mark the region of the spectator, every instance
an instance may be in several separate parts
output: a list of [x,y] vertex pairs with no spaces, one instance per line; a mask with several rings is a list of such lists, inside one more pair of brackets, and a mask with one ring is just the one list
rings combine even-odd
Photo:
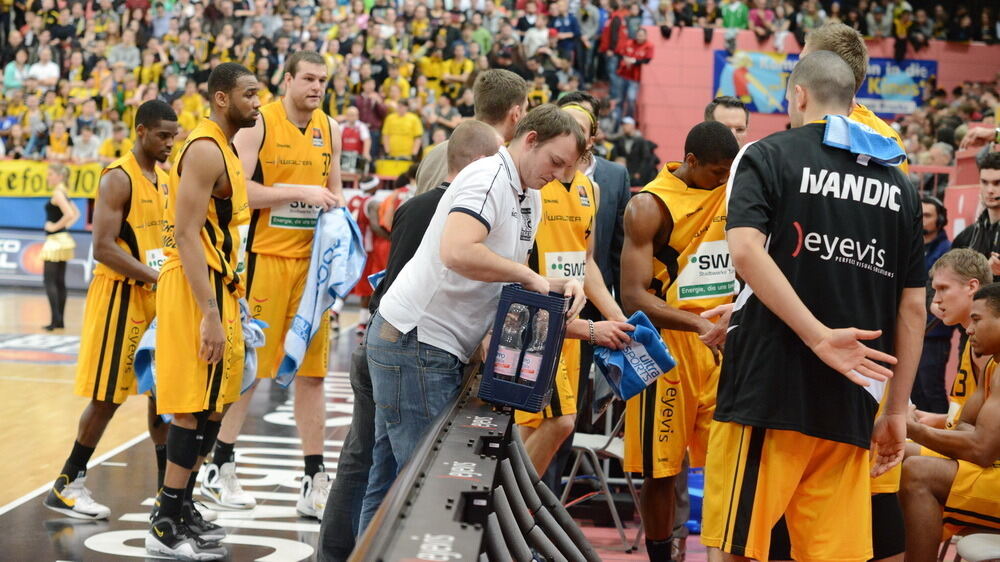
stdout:
[[34,64],[30,65],[26,77],[38,80],[39,85],[46,88],[54,87],[58,81],[61,72],[58,64],[53,61],[53,54],[51,48],[40,48],[37,53],[38,59]]
[[113,67],[119,63],[123,64],[127,71],[131,72],[133,69],[141,64],[141,53],[135,43],[135,33],[131,30],[125,30],[122,34],[121,41],[110,48],[108,52],[107,58],[109,65]]
[[775,16],[774,11],[767,7],[767,0],[754,0],[754,7],[749,13],[749,18],[750,28],[760,42],[764,42],[774,34],[776,30],[774,26]]
[[548,20],[546,16],[540,15],[535,20],[534,26],[525,32],[521,42],[525,57],[529,59],[535,56],[538,49],[547,45],[550,33],[548,25]]
[[[954,147],[948,143],[942,142],[937,142],[933,144],[928,152],[928,158],[926,164],[932,166],[949,166],[953,164],[954,151]],[[921,183],[920,188],[921,193],[933,196],[940,199],[944,197],[944,192],[948,184],[949,175],[946,173],[933,173],[926,176]]]
[[28,56],[27,51],[23,48],[19,48],[14,54],[14,59],[7,63],[4,69],[4,90],[9,90],[22,88],[27,77],[29,68],[27,64]]
[[969,248],[981,253],[989,259],[990,266],[994,276],[1000,275],[1000,178],[1000,152],[990,152],[977,163],[979,170],[981,200],[983,204],[984,210],[974,223],[967,227],[955,237],[952,246],[954,248]]
[[466,88],[463,92],[456,105],[456,109],[462,119],[469,119],[474,117],[475,113],[474,93],[472,88]]
[[581,30],[576,16],[568,12],[567,0],[559,0],[550,5],[550,27],[556,30],[558,42],[557,46],[559,57],[568,61],[572,65],[575,59],[577,47],[580,42]]
[[802,10],[799,14],[798,27],[800,32],[804,35],[811,31],[820,27],[826,22],[827,16],[825,12],[817,0],[806,0],[802,6]]
[[430,109],[427,121],[432,135],[440,129],[445,133],[445,138],[448,138],[461,121],[462,117],[452,103],[451,99],[447,96],[441,96],[437,98],[437,103],[428,107]]
[[[934,413],[948,413],[948,400],[945,390],[945,371],[950,353],[953,327],[944,325],[928,310],[928,321],[921,358],[910,399],[919,411]],[[921,200],[925,257],[925,268],[929,272],[933,264],[952,247],[944,228],[947,224],[947,209],[937,197],[923,196]],[[933,298],[933,293],[928,290],[928,304]]]
[[466,51],[464,44],[456,44],[453,48],[453,58],[444,61],[444,68],[441,81],[443,85],[444,94],[451,97],[453,99],[457,99],[474,69],[474,64],[472,60],[465,57]]
[[414,161],[419,160],[421,141],[424,130],[419,117],[411,112],[406,104],[398,104],[394,112],[386,116],[382,131],[382,144],[387,158],[396,162],[386,163],[381,171],[377,170],[377,174],[382,175],[396,176],[402,174]]
[[617,73],[624,81],[624,91],[621,100],[621,115],[626,116],[636,117],[636,105],[643,66],[651,61],[654,54],[654,46],[647,40],[645,28],[640,28],[637,33],[635,39],[627,41],[620,51],[621,59]]
[[100,139],[95,135],[92,127],[85,126],[80,129],[80,135],[73,138],[72,148],[70,154],[72,160],[79,163],[93,162],[98,160],[99,156],[99,150],[101,143]]
[[631,117],[625,117],[621,120],[622,126],[622,134],[614,141],[613,150],[616,161],[624,165],[629,172],[632,186],[643,185],[655,177],[657,164],[650,141],[642,137],[641,133],[637,130],[635,120]]
[[51,126],[44,154],[47,160],[64,162],[70,160],[71,139],[64,121],[54,121]]
[[741,0],[728,0],[723,3],[721,8],[723,23],[723,27],[730,29],[748,29],[749,23],[749,13],[748,6]]
[[353,105],[358,108],[360,120],[368,126],[371,133],[373,150],[372,159],[377,158],[381,153],[381,134],[383,123],[387,113],[386,107],[381,97],[375,90],[375,81],[369,78],[362,85],[362,92],[354,98]]
[[101,145],[99,151],[100,162],[105,165],[109,164],[123,155],[128,151],[132,149],[133,143],[128,137],[128,128],[124,123],[120,122],[114,125],[111,138],[106,139]]

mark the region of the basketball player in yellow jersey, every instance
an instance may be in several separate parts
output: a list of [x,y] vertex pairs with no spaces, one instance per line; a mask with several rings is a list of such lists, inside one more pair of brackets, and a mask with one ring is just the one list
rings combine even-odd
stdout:
[[[593,257],[595,238],[592,234],[599,198],[598,189],[583,172],[590,164],[589,157],[582,157],[573,175],[566,181],[558,179],[546,184],[541,190],[543,219],[536,235],[534,248],[529,257],[529,266],[543,276],[575,279],[583,283],[585,294],[609,321],[575,320],[569,323],[556,374],[551,402],[541,413],[515,411],[515,421],[519,426],[526,449],[538,474],[544,474],[560,446],[575,428],[580,370],[580,340],[585,339],[594,344],[619,349],[629,342],[627,332],[633,329],[603,282],[603,277]],[[596,133],[596,119],[589,110],[579,105],[572,104],[561,107],[579,121],[589,140],[584,154],[589,156]]]
[[[112,416],[129,395],[135,394],[137,386],[133,368],[134,354],[138,341],[155,314],[155,286],[161,259],[162,190],[166,189],[167,175],[155,165],[169,156],[177,130],[177,116],[168,105],[160,101],[147,101],[140,106],[136,115],[136,143],[128,153],[112,163],[103,171],[93,217],[94,258],[98,261],[87,295],[77,371],[75,393],[92,399],[81,416],[76,440],[71,453],[44,502],[44,506],[71,517],[83,519],[107,519],[110,513],[108,508],[94,501],[85,487],[87,464]],[[165,463],[166,427],[157,415],[152,397],[150,403],[149,430],[156,447],[160,481]]]
[[[930,269],[931,286],[935,291],[931,309],[945,325],[952,326],[959,324],[966,330],[971,323],[971,309],[974,295],[980,288],[992,283],[993,276],[987,259],[983,254],[966,248],[952,249],[940,257]],[[913,415],[914,420],[926,426],[942,429],[957,429],[961,417],[961,413],[967,401],[976,392],[978,375],[982,370],[989,358],[973,353],[971,345],[967,342],[961,352],[958,369],[949,397],[949,410],[947,414],[935,414],[914,410]],[[907,443],[907,456],[918,454],[936,454],[915,443]]]
[[[318,211],[343,204],[340,173],[341,136],[338,124],[320,109],[328,71],[323,56],[311,51],[298,51],[286,59],[283,98],[261,107],[261,119],[252,127],[239,132],[233,140],[248,180],[247,189],[252,215],[247,242],[246,283],[252,316],[267,323],[264,347],[258,349],[258,379],[275,377],[284,354],[284,338],[297,311],[306,281]],[[330,479],[323,466],[325,415],[324,378],[327,372],[329,349],[329,317],[325,317],[295,378],[294,413],[305,456],[305,475],[297,508],[300,515],[321,518],[329,490]],[[244,422],[256,383],[226,414],[211,464],[207,466],[203,493],[225,507],[250,508],[256,504],[254,498],[242,490],[235,475],[233,446]]]
[[932,428],[910,419],[907,423],[908,436],[935,452],[939,456],[913,456],[904,461],[900,494],[906,521],[906,560],[935,560],[940,541],[949,539],[956,532],[966,527],[1000,529],[1000,393],[1000,373],[997,368],[997,361],[1000,356],[1000,283],[992,283],[977,291],[973,298],[968,330],[969,344],[977,354],[992,356],[983,371],[979,386],[962,409],[959,425],[952,431]]
[[725,238],[726,199],[725,186],[730,166],[740,147],[729,128],[718,122],[704,122],[695,126],[686,137],[684,162],[669,162],[664,172],[632,198],[625,211],[622,259],[622,300],[627,313],[641,309],[661,331],[661,335],[677,361],[677,367],[626,403],[625,470],[644,474],[639,507],[647,533],[646,546],[651,562],[670,560],[674,510],[674,478],[680,471],[688,448],[692,467],[704,466],[709,425],[713,416],[720,360],[717,350],[704,344],[698,337],[714,338],[719,327],[699,314],[731,300],[735,289],[735,276]]
[[156,389],[158,413],[173,415],[167,442],[168,463],[164,483],[151,518],[151,528],[145,539],[146,552],[178,558],[208,560],[226,557],[226,550],[213,541],[224,539],[224,530],[202,520],[187,502],[196,481],[198,467],[215,442],[224,408],[238,398],[243,375],[244,349],[239,301],[246,291],[240,273],[250,215],[242,166],[230,143],[238,129],[253,126],[259,114],[258,82],[251,72],[237,63],[223,63],[214,68],[209,76],[210,118],[201,121],[187,138],[170,173],[163,229],[164,261],[157,288]]

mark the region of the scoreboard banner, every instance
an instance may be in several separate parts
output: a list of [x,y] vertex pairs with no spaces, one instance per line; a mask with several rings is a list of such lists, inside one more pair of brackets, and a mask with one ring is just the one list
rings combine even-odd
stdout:
[[[713,96],[729,95],[741,99],[753,113],[785,113],[787,109],[785,94],[787,80],[799,57],[795,54],[783,54],[771,52],[737,51],[731,54],[723,50],[715,50],[714,55]],[[905,59],[899,62],[888,58],[872,58],[869,62],[867,76],[856,96],[857,101],[881,116],[886,117],[913,112],[922,105],[922,101],[930,86],[930,79],[937,76],[937,61]]]
[[[26,160],[0,160],[0,197],[43,197],[51,195],[52,187],[48,185],[47,176],[49,164],[45,162]],[[104,166],[95,162],[83,164],[69,164],[70,176],[67,186],[70,198],[96,198],[101,174]]]

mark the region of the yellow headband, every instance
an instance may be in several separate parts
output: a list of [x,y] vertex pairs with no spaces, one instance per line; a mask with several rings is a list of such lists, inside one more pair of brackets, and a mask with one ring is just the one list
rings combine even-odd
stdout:
[[591,125],[591,130],[590,132],[592,136],[596,134],[596,119],[593,113],[589,110],[581,105],[575,103],[571,103],[561,107],[561,109],[566,110],[575,109],[579,110],[585,114],[589,118]]

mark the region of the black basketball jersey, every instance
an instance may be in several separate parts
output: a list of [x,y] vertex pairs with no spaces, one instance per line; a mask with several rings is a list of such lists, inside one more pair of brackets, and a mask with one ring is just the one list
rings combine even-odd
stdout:
[[[735,163],[729,190],[727,229],[751,226],[768,235],[767,250],[809,310],[829,328],[883,329],[881,338],[865,343],[871,347],[893,354],[898,307],[903,289],[925,285],[921,208],[917,194],[897,168],[884,166],[822,143],[826,123],[814,123],[774,134],[745,148]],[[749,286],[738,296],[723,360],[715,419],[754,426],[797,431],[808,435],[868,448],[874,417],[884,385],[874,382],[866,390],[824,364],[791,329],[758,300]]]

